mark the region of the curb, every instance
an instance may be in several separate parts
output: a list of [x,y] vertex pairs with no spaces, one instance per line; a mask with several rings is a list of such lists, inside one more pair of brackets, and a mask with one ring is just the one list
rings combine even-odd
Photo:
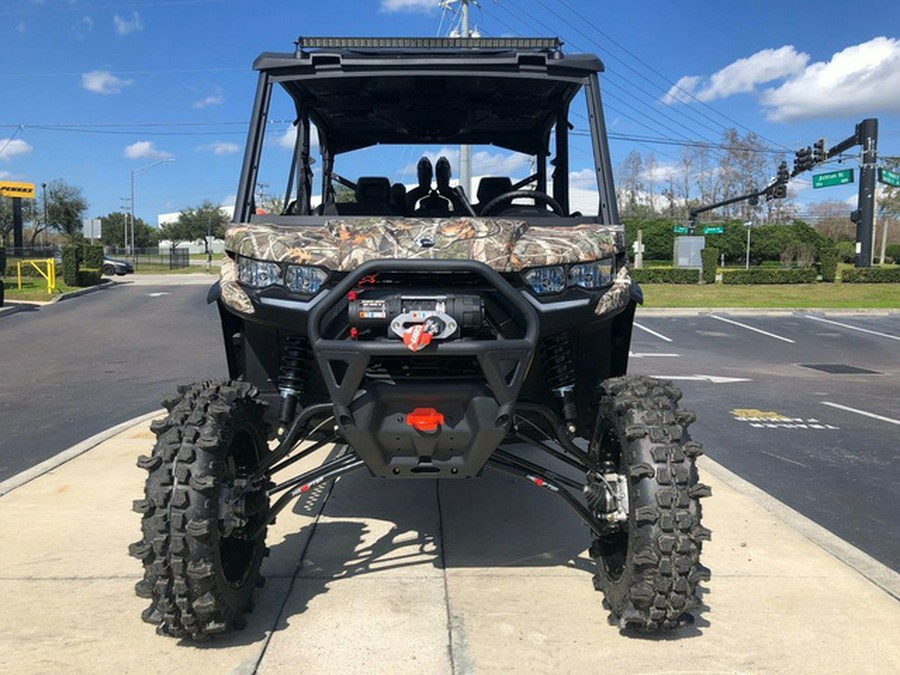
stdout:
[[746,496],[782,521],[811,542],[860,574],[868,580],[896,599],[900,601],[900,573],[896,572],[780,501],[706,456],[697,459],[699,467],[741,494]]
[[64,294],[56,297],[51,300],[49,304],[55,304],[55,303],[78,297],[102,290],[107,290],[115,286],[116,282],[112,280],[107,280],[100,284]]
[[746,308],[734,307],[708,308],[649,308],[639,307],[635,316],[659,317],[698,316],[709,314],[722,314],[752,316],[791,316],[801,314],[821,314],[845,316],[900,316],[900,310],[890,309],[871,309],[861,308],[857,309],[841,308]]
[[121,423],[92,436],[87,439],[0,483],[0,497],[55,469],[80,455],[85,453],[109,439],[133,427],[165,414],[165,410],[159,409]]

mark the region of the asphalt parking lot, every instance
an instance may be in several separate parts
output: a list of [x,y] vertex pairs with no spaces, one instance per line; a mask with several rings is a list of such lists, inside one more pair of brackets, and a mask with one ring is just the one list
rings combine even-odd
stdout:
[[895,479],[900,437],[900,314],[883,315],[787,312],[775,314],[697,313],[675,316],[670,313],[639,310],[632,348],[631,372],[674,378],[686,394],[682,404],[698,413],[692,432],[711,458],[897,571],[900,567],[900,485]]

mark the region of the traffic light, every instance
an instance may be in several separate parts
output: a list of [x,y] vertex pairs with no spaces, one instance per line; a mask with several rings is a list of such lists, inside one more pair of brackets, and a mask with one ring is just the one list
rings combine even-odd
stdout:
[[823,138],[818,139],[813,146],[813,156],[812,158],[813,162],[817,164],[826,161],[827,155],[825,148],[826,140]]
[[786,198],[787,194],[787,187],[786,183],[776,183],[772,189],[772,195],[774,199],[782,199]]
[[811,149],[808,145],[807,147],[796,150],[794,162],[794,175],[796,175],[811,168],[813,164],[812,161],[812,153]]
[[778,168],[776,180],[778,183],[785,184],[789,181],[790,177],[786,161],[782,161]]

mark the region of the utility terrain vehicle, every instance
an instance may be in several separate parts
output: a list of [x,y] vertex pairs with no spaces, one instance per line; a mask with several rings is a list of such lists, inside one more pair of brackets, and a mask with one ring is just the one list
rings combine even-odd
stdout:
[[[153,453],[137,463],[149,472],[144,499],[136,501],[144,536],[129,549],[145,566],[136,593],[151,600],[142,617],[166,635],[198,639],[240,627],[260,577],[267,527],[284,507],[320,483],[360,469],[381,480],[473,479],[489,468],[507,472],[562,498],[590,530],[590,553],[597,563],[595,582],[619,627],[661,632],[687,624],[699,604],[696,587],[709,573],[698,561],[704,538],[699,501],[709,490],[697,481],[694,459],[702,450],[686,434],[693,414],[678,409],[679,392],[670,383],[626,375],[633,318],[641,293],[628,274],[599,91],[600,61],[593,55],[564,55],[558,39],[374,38],[301,38],[293,53],[264,53],[254,62],[259,78],[235,209],[219,281],[209,294],[220,310],[229,381],[195,383],[164,402],[169,415],[151,426],[158,437]],[[450,160],[459,144],[477,147],[475,169],[483,174],[474,197],[454,181]],[[283,157],[284,198],[262,202],[259,186],[273,179],[262,156]],[[296,461],[332,444],[340,450],[314,471],[290,475]],[[289,132],[267,140],[266,131],[278,130],[273,93],[287,94]],[[386,176],[405,163],[417,178],[406,184]],[[546,467],[520,456],[525,445],[544,453]],[[363,174],[353,169],[363,159],[381,170]]]

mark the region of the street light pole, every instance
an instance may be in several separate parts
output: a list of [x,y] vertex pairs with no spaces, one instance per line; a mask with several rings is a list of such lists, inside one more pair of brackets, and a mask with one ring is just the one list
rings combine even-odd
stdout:
[[44,182],[41,183],[42,191],[42,197],[44,217],[44,226],[41,231],[41,243],[42,247],[45,246],[45,232],[49,225],[48,220],[48,215],[47,194],[46,192],[47,184]]
[[[134,182],[135,176],[146,172],[163,163],[175,161],[173,157],[166,157],[158,160],[150,164],[130,171],[130,216],[131,226],[130,255],[133,261],[135,260],[134,256],[135,222],[135,193]],[[127,240],[125,245],[128,246]]]
[[746,254],[745,269],[749,269],[750,255],[750,238],[752,225],[752,221],[748,221],[744,223],[744,224],[747,229]]

